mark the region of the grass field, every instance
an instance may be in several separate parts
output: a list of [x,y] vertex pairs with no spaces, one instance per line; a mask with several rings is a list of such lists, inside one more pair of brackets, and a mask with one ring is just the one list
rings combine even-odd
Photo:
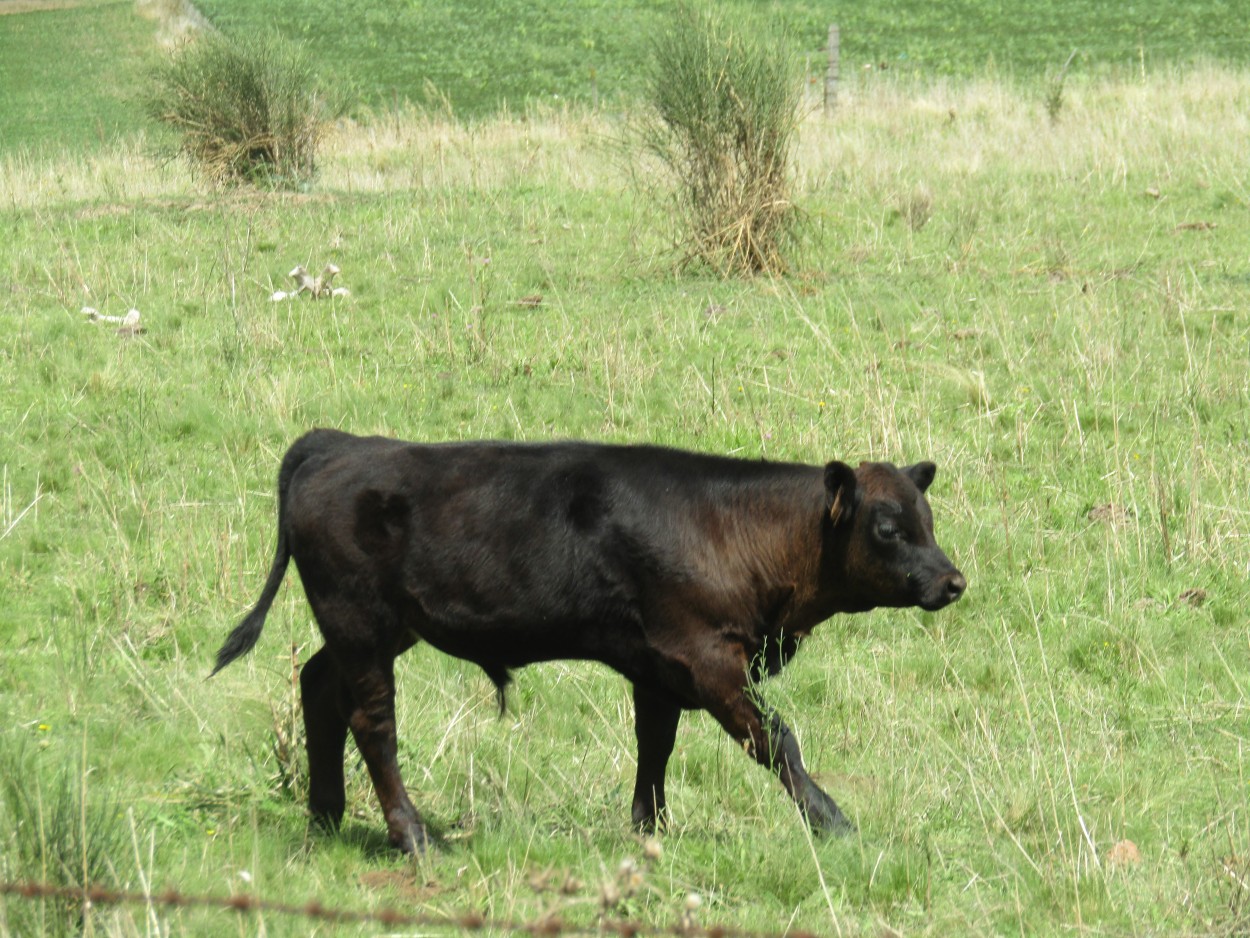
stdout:
[[[640,64],[649,53],[649,37],[664,25],[666,5],[652,1],[459,0],[446,4],[351,5],[327,0],[203,0],[196,6],[227,34],[271,29],[306,43],[324,74],[356,101],[359,112],[389,110],[406,101],[476,119],[506,109],[522,114],[528,106],[571,102],[617,110],[635,100]],[[992,74],[1040,93],[1071,55],[1071,78],[1139,76],[1198,61],[1244,65],[1250,54],[1240,23],[1222,0],[1190,0],[1183,4],[1103,4],[1069,0],[1041,0],[1016,9],[980,0],[934,3],[895,0],[891,3],[851,5],[835,13],[841,29],[843,83],[853,86],[865,69],[913,78],[923,82]],[[133,87],[160,52],[153,22],[135,15],[135,9],[162,10],[175,4],[157,0],[0,0],[0,154],[33,149],[87,152],[145,128]],[[823,73],[830,9],[820,3],[729,0],[720,4],[742,16],[755,15],[780,28],[806,62],[816,91]],[[5,16],[6,3],[46,9]]]
[[[637,92],[637,63],[648,53],[650,36],[663,26],[667,5],[648,0],[556,2],[552,0],[463,0],[454,4],[348,8],[328,0],[251,3],[241,0],[204,0],[203,10],[225,29],[274,28],[305,39],[330,69],[359,88],[365,100],[388,105],[394,95],[429,104],[449,101],[457,113],[477,115],[494,111],[503,103],[519,111],[529,99],[628,100]],[[1102,4],[1068,0],[1049,0],[1012,7],[975,0],[935,3],[896,0],[890,3],[845,5],[833,11],[827,3],[730,1],[717,4],[740,18],[753,15],[781,25],[797,50],[809,55],[812,74],[823,73],[828,26],[835,19],[841,28],[843,69],[885,68],[924,78],[980,75],[988,68],[1029,82],[1059,69],[1074,51],[1078,73],[1124,74],[1199,57],[1242,62],[1250,51],[1236,18],[1220,0],[1171,4]]]
[[[1214,67],[1072,85],[1055,123],[1036,94],[1004,82],[856,83],[835,120],[806,122],[796,170],[808,238],[788,277],[731,282],[673,275],[658,208],[633,195],[602,145],[616,128],[601,114],[555,109],[461,125],[408,112],[342,130],[310,194],[203,193],[177,164],[154,164],[127,142],[56,160],[0,158],[0,362],[0,779],[0,875],[218,895],[238,891],[290,903],[594,922],[623,858],[638,862],[641,880],[615,912],[651,923],[677,922],[692,891],[703,922],[836,935],[1146,934],[1243,935],[1250,931],[1250,634],[1250,376],[1250,232],[1242,141],[1250,130],[1250,77]],[[422,439],[579,437],[650,441],[773,459],[935,459],[937,536],[971,581],[967,597],[944,613],[882,612],[828,621],[766,694],[796,730],[813,773],[860,825],[852,838],[810,841],[781,790],[701,714],[684,719],[671,769],[673,824],[655,858],[627,828],[633,769],[631,706],[624,681],[594,665],[552,664],[521,671],[504,719],[482,674],[423,647],[401,660],[400,750],[410,788],[441,840],[419,863],[390,854],[364,770],[350,759],[349,817],[341,838],[307,832],[292,672],[318,639],[293,575],[253,656],[205,683],[214,650],[257,595],[273,549],[275,468],[287,443],[312,424]],[[81,930],[97,935],[310,934],[300,917],[99,905]],[[335,303],[269,303],[291,266],[335,261],[353,296]],[[75,931],[75,915],[50,903],[2,900],[0,934]],[[85,304],[115,316],[138,307],[147,331],[130,339],[80,314]],[[320,934],[379,934],[379,926],[320,926]]]
[[5,4],[0,2],[0,153],[67,149],[79,152],[90,151],[133,132],[142,125],[133,93],[158,52],[152,23],[136,15],[134,0],[90,0],[73,6],[50,4],[49,8],[6,14]]

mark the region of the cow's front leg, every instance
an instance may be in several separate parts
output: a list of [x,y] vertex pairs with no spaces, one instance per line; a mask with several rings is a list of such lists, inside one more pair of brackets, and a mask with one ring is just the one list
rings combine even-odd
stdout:
[[797,741],[789,728],[771,708],[764,715],[765,743],[766,751],[762,757],[758,745],[754,753],[757,761],[772,768],[797,804],[811,828],[818,831],[834,833],[853,832],[854,826],[829,795],[815,783],[804,767]]
[[754,692],[748,681],[746,655],[739,650],[726,651],[718,659],[708,654],[695,678],[699,701],[747,751],[756,761],[772,770],[795,802],[811,828],[823,832],[845,832],[853,830],[854,826],[833,801],[813,780],[804,767],[797,741],[790,730],[773,711],[764,712],[753,700]]
[[391,844],[407,853],[424,852],[428,839],[424,826],[403,785],[398,762],[394,702],[395,692],[393,660],[373,661],[369,665],[343,669],[355,705],[347,721],[368,770],[385,819]]
[[672,752],[681,711],[679,705],[663,692],[635,684],[633,692],[636,718],[635,728],[638,747],[637,773],[632,805],[632,821],[636,828],[649,832],[664,824],[666,816],[666,804],[664,784],[667,763]]

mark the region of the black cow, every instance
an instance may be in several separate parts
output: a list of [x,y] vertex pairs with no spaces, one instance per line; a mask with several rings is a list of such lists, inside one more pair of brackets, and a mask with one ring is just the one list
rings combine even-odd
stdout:
[[502,697],[513,668],[548,659],[586,659],[605,663],[633,682],[638,756],[631,818],[640,829],[653,829],[665,813],[664,776],[682,709],[706,709],[760,763],[773,769],[814,830],[851,829],[850,822],[805,771],[797,743],[780,717],[759,705],[753,682],[779,670],[815,625],[834,614],[890,606],[938,610],[961,597],[967,582],[935,542],[925,493],[935,475],[933,462],[900,468],[887,463],[807,465],[740,460],[649,446],[483,442],[420,444],[314,429],[291,446],[279,470],[277,554],[259,601],[221,647],[213,674],[254,647],[292,556],[326,644],[303,667],[300,678],[309,762],[310,808],[314,818],[334,829],[345,811],[344,749],[350,729],[371,776],[394,845],[408,852],[424,849],[427,832],[402,783],[397,757],[393,660],[419,640],[481,666]]

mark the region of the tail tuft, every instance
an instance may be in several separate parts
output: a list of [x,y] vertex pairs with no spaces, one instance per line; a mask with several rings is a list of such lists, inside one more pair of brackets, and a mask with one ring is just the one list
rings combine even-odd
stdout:
[[229,635],[217,653],[215,665],[209,676],[211,678],[233,661],[249,652],[256,644],[260,636],[268,608],[268,603],[253,609]]

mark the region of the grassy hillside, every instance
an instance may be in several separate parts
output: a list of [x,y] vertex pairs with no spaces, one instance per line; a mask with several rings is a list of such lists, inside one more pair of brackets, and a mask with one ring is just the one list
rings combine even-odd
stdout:
[[[434,105],[448,101],[459,115],[481,115],[505,104],[518,111],[530,100],[613,100],[636,92],[637,63],[648,53],[648,37],[665,24],[667,4],[644,0],[622,2],[531,0],[463,0],[457,3],[349,7],[326,0],[269,0],[262,4],[236,0],[206,0],[201,5],[209,17],[227,31],[271,28],[306,40],[329,69],[358,89],[364,101],[387,106],[396,97]],[[1200,58],[1244,63],[1250,52],[1238,21],[1223,2],[1104,4],[1065,0],[1009,5],[976,0],[930,3],[900,0],[884,3],[831,5],[788,0],[766,3],[733,0],[719,4],[744,16],[759,16],[780,27],[809,59],[812,74],[822,73],[829,22],[840,23],[844,72],[852,75],[866,67],[891,69],[929,81],[939,77],[969,77],[989,72],[1031,82],[1059,69],[1075,50],[1075,74],[1134,74]]]
[[133,0],[116,0],[69,6],[50,4],[48,8],[6,14],[0,2],[0,153],[68,148],[73,151],[89,151],[139,128],[142,123],[133,99],[145,69],[157,54],[153,25],[136,14]]
[[[637,93],[638,64],[648,53],[648,38],[664,25],[666,5],[648,0],[607,3],[596,0],[430,4],[347,5],[326,0],[205,0],[197,5],[226,33],[273,29],[308,44],[322,69],[358,103],[358,110],[390,109],[403,100],[478,118],[506,107],[520,113],[531,103],[578,102],[616,108]],[[814,81],[823,70],[826,35],[831,16],[841,24],[843,87],[855,88],[867,69],[916,77],[925,82],[990,74],[1037,88],[1075,52],[1070,77],[1142,75],[1197,60],[1245,63],[1250,51],[1225,2],[1105,4],[1052,0],[1008,8],[981,0],[959,2],[856,4],[831,12],[828,5],[794,2],[757,3],[735,0],[725,5],[774,22],[807,59]],[[145,69],[157,53],[154,23],[139,16],[132,0],[91,0],[84,4],[0,16],[0,153],[49,147],[84,152],[145,126],[134,99]]]
[[[591,925],[624,857],[640,863],[641,881],[616,912],[655,923],[676,921],[691,891],[703,897],[698,920],[839,934],[1243,934],[1250,925],[1248,568],[1250,564],[1250,323],[1244,315],[1250,252],[1243,153],[1227,144],[1250,132],[1250,79],[1238,72],[1210,70],[1073,87],[1056,124],[1036,97],[1003,84],[933,85],[914,95],[866,85],[832,121],[805,124],[797,175],[810,241],[787,279],[724,282],[672,275],[661,215],[633,194],[596,142],[615,129],[602,118],[553,114],[464,125],[406,117],[345,131],[331,146],[315,193],[206,195],[179,171],[120,148],[47,166],[0,160],[0,362],[0,778],[0,876],[91,877],[135,890],[248,893],[289,902],[532,918],[550,913]],[[661,442],[756,458],[937,460],[937,535],[972,583],[966,599],[944,613],[882,612],[828,621],[766,696],[794,725],[812,770],[860,825],[855,837],[809,842],[779,787],[702,714],[684,718],[672,767],[673,826],[652,860],[627,827],[633,767],[631,711],[626,683],[595,665],[555,663],[519,673],[508,716],[497,718],[490,683],[477,671],[421,646],[400,662],[400,751],[410,788],[441,840],[420,864],[389,854],[366,777],[351,758],[349,819],[340,839],[307,833],[293,669],[318,643],[293,573],[254,655],[205,683],[215,647],[256,597],[274,545],[273,478],[284,447],[312,424],[425,439],[580,437]],[[221,911],[94,907],[95,935],[221,934]],[[270,303],[292,265],[333,262],[353,296],[338,302]],[[46,933],[74,912],[11,898],[0,901],[0,934]],[[308,921],[271,914],[229,925],[243,934],[308,935]],[[128,339],[80,314],[85,303],[114,316],[138,307],[147,331]]]

